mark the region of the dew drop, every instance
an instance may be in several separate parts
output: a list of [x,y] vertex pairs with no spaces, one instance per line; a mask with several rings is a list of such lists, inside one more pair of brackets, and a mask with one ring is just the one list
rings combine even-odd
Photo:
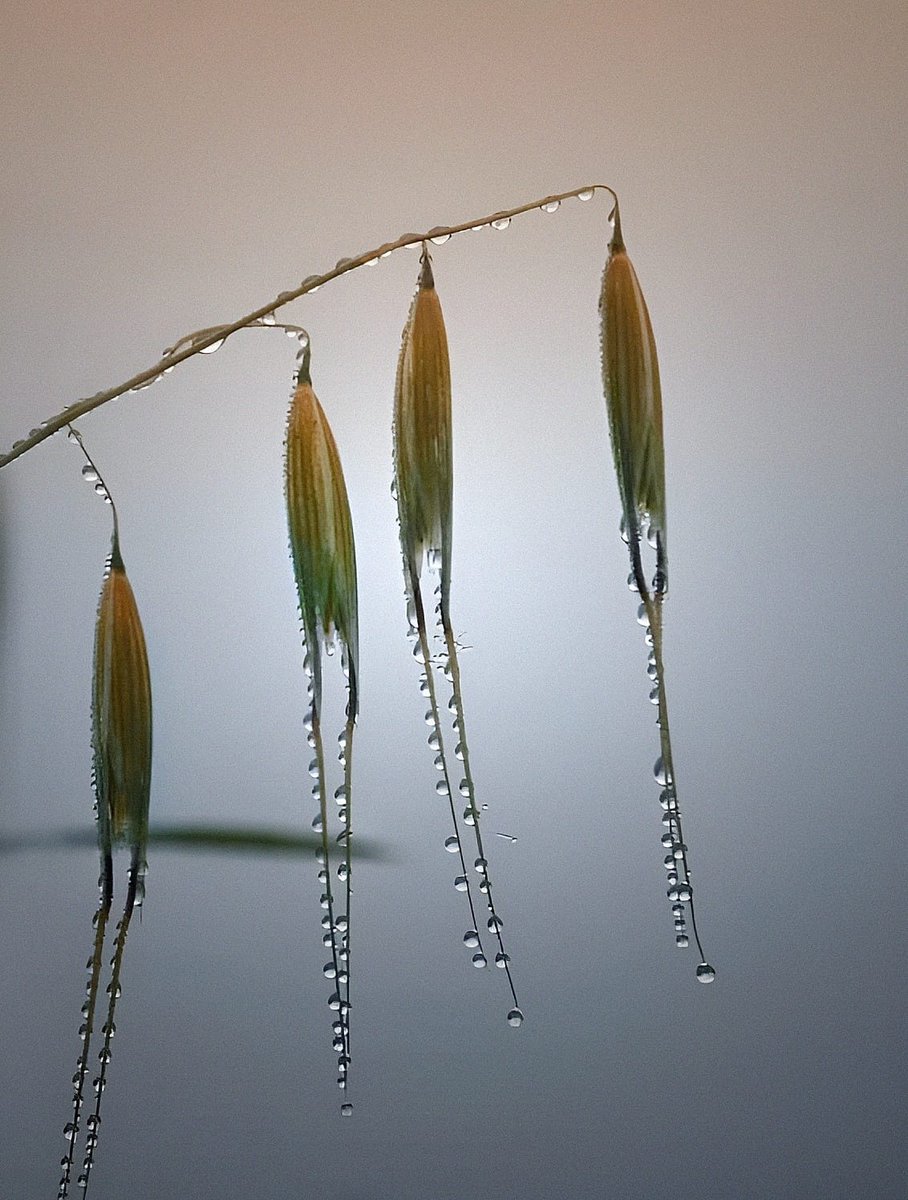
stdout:
[[515,1007],[508,1012],[507,1017],[508,1024],[512,1027],[518,1027],[523,1024],[524,1016],[519,1008]]
[[459,839],[455,836],[450,836],[444,840],[444,847],[447,852],[452,853],[457,853],[459,849]]
[[542,210],[547,213],[551,213],[557,211],[560,206],[561,201],[557,199],[553,199],[544,203],[540,206]]
[[487,960],[483,952],[478,952],[473,955],[471,960],[473,965],[478,969],[486,968],[487,964]]
[[224,343],[225,339],[221,338],[210,345],[200,350],[200,353],[205,354],[210,354],[216,352]]
[[439,779],[435,784],[435,790],[438,795],[445,796],[449,795],[449,784],[443,779]]
[[500,932],[503,927],[503,922],[501,918],[496,916],[492,916],[488,919],[487,926],[488,930],[492,933]]
[[649,619],[647,613],[646,605],[642,603],[638,606],[636,617],[637,623],[646,628],[649,628]]
[[81,472],[82,478],[88,482],[93,483],[97,482],[99,477],[96,469],[89,464],[86,464],[82,467]]
[[480,856],[475,859],[474,864],[474,868],[478,874],[485,875],[487,868],[487,862],[485,858]]
[[687,883],[681,883],[678,887],[678,900],[684,903],[688,903],[692,897],[692,887]]
[[666,770],[662,756],[660,756],[654,764],[653,773],[657,783],[663,788],[669,785],[673,782]]
[[457,875],[454,880],[454,888],[460,892],[464,892],[468,890],[468,886],[467,877],[464,875]]
[[351,1117],[353,1112],[353,1107],[352,1103],[346,1102],[341,1105],[341,1113],[342,1117]]
[[463,936],[463,942],[466,947],[472,949],[476,948],[480,943],[478,932],[474,929],[468,929]]
[[440,744],[440,739],[437,730],[434,730],[428,735],[427,742],[430,748],[437,750]]
[[471,806],[467,806],[463,812],[463,820],[466,825],[474,827],[476,822],[474,809]]
[[427,237],[434,245],[441,245],[448,241],[451,236],[450,232],[444,231],[442,227],[436,227],[429,231]]
[[594,194],[594,189],[590,188],[579,192],[577,195],[578,200],[585,202],[590,200]]
[[700,982],[705,984],[712,983],[716,977],[716,970],[707,962],[702,962],[697,966],[696,973],[696,977]]
[[495,966],[501,969],[504,969],[510,960],[510,956],[506,952],[499,951],[495,956]]
[[685,933],[678,933],[676,936],[676,945],[680,948],[687,948],[689,945],[689,936]]
[[507,229],[510,224],[510,217],[500,217],[492,220],[490,223],[492,228],[498,230],[502,230]]

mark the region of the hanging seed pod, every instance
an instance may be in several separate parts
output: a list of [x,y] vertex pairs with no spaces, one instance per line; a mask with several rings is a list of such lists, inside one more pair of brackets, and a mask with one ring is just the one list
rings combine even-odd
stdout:
[[311,655],[317,694],[320,700],[321,669],[319,648],[322,640],[336,634],[348,654],[351,715],[357,710],[358,653],[358,618],[355,550],[349,504],[341,464],[333,434],[310,381],[310,348],[306,347],[289,411],[286,438],[285,482],[290,546],[305,638]]
[[103,852],[109,852],[112,845],[125,844],[138,851],[142,863],[147,841],[152,751],[152,715],[149,670],[144,635],[133,592],[124,567],[115,523],[111,554],[100,598],[96,626],[92,707],[93,719],[94,779],[97,800],[99,843]]
[[632,538],[646,519],[653,533],[659,533],[664,552],[666,533],[664,454],[660,379],[655,343],[648,311],[635,271],[624,246],[617,203],[614,210],[614,228],[602,284],[600,300],[602,375],[614,459],[627,534]]
[[451,419],[451,386],[447,339],[440,302],[435,287],[429,255],[423,252],[418,288],[405,325],[396,379],[394,417],[394,464],[402,550],[406,565],[419,577],[424,552],[429,554],[430,562],[441,564],[442,606],[447,609],[450,583],[453,479]]

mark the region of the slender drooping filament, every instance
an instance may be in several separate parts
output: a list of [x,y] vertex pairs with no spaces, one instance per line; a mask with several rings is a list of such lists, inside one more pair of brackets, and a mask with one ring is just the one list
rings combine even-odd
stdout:
[[66,1146],[58,1192],[59,1200],[65,1200],[71,1185],[102,976],[104,947],[113,897],[113,847],[124,843],[130,847],[131,861],[123,913],[117,926],[109,985],[106,1020],[100,1029],[104,1039],[98,1057],[100,1066],[93,1082],[95,1094],[94,1110],[86,1121],[84,1156],[76,1182],[83,1193],[87,1192],[101,1121],[101,1106],[111,1052],[125,945],[132,914],[144,897],[151,763],[151,695],[144,635],[120,552],[117,512],[107,488],[76,430],[71,428],[71,438],[78,443],[86,459],[83,476],[113,509],[113,538],[98,609],[92,698],[95,806],[101,867],[99,904],[94,918],[95,930],[80,1036],[82,1043],[73,1080],[73,1117],[64,1128]]
[[[338,1086],[346,1094],[351,1057],[350,1036],[350,924],[352,891],[351,828],[353,734],[358,710],[358,639],[355,553],[349,505],[338,452],[331,429],[311,384],[309,338],[303,334],[301,360],[288,418],[286,445],[285,480],[290,544],[306,655],[305,667],[309,682],[309,707],[305,719],[308,743],[316,753],[309,766],[317,812],[312,825],[322,836],[317,855],[321,893],[323,944],[331,956],[322,971],[335,985],[328,1002],[332,1014],[333,1047],[337,1054]],[[335,840],[343,846],[342,860],[336,867],[337,880],[343,884],[345,911],[338,912],[329,831],[328,782],[322,726],[322,691],[323,655],[330,656],[338,643],[347,684],[346,724],[338,740],[344,782],[334,791],[342,831]],[[352,1105],[347,1097],[341,1106],[342,1115],[351,1115]]]
[[443,673],[453,686],[449,708],[454,714],[455,758],[463,762],[463,773],[456,790],[467,801],[462,820],[473,829],[476,851],[474,867],[488,912],[486,927],[499,946],[494,961],[505,971],[513,1002],[507,1018],[514,1027],[523,1021],[502,936],[502,922],[495,905],[483,841],[468,748],[457,647],[450,612],[452,497],[453,491],[450,371],[446,335],[427,248],[423,246],[418,287],[404,331],[396,381],[394,432],[395,487],[411,636],[416,640],[414,653],[425,669],[421,687],[431,704],[425,720],[432,727],[428,742],[436,752],[435,764],[441,774],[435,790],[446,799],[453,829],[444,846],[459,857],[460,869],[454,887],[466,893],[472,922],[463,939],[477,968],[487,964],[454,798],[454,780],[439,710],[436,670],[421,585],[423,561],[440,574],[435,612],[441,629],[434,630],[445,648]]

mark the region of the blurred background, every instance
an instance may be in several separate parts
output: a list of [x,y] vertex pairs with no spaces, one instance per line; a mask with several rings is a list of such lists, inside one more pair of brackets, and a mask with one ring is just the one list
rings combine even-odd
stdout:
[[[427,1198],[702,1198],[901,1197],[904,1193],[904,927],[906,595],[906,14],[903,4],[651,2],[296,4],[36,3],[2,13],[0,236],[3,449],[63,406],[149,367],[183,333],[236,318],[302,279],[407,231],[462,221],[589,182],[609,182],[620,192],[625,236],[651,310],[663,373],[671,570],[665,653],[676,763],[702,936],[719,978],[707,989],[695,982],[696,952],[674,947],[652,764],[659,749],[619,517],[599,376],[597,299],[608,234],[603,197],[454,239],[432,253],[451,348],[455,431],[454,621],[462,637],[466,713],[496,892],[526,1022],[509,1029],[504,973],[470,967],[465,899],[457,891],[408,642],[390,477],[392,384],[418,256],[404,250],[283,310],[312,334],[314,385],[334,427],[351,495],[360,571],[362,710],[356,749],[356,828],[379,852],[355,870],[352,1120],[340,1119],[313,859],[152,850],[144,917],[130,935],[92,1196]],[[156,712],[152,820],[309,830],[301,655],[283,512],[282,442],[296,347],[279,333],[250,332],[82,420],[80,428],[119,505],[125,558],[148,636]],[[0,1196],[55,1194],[96,895],[97,857],[91,846],[11,846],[10,838],[91,828],[89,693],[93,628],[111,515],[81,479],[78,450],[59,435],[0,472],[0,945],[5,1038]]]

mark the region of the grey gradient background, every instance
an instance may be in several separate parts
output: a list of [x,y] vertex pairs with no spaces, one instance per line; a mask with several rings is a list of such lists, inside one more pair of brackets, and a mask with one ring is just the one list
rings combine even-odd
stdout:
[[[703,936],[720,976],[710,989],[696,985],[693,954],[673,947],[651,764],[658,750],[623,547],[599,381],[596,304],[607,235],[603,201],[525,216],[504,233],[466,234],[433,252],[456,388],[454,620],[473,649],[462,662],[475,772],[492,828],[519,838],[492,845],[492,868],[527,1022],[511,1031],[501,973],[472,971],[459,939],[467,919],[453,876],[407,640],[390,484],[390,403],[400,333],[415,280],[416,256],[403,252],[295,304],[288,314],[312,331],[314,383],[335,427],[351,495],[360,561],[363,707],[357,750],[359,831],[389,851],[356,871],[354,1119],[338,1117],[313,866],[308,863],[153,854],[143,923],[131,937],[92,1196],[107,1197],[585,1198],[905,1197],[904,942],[906,719],[906,13],[902,3],[562,3],[214,4],[5,4],[0,30],[2,445],[70,401],[126,378],[186,331],[234,318],[309,274],[405,231],[464,219],[590,181],[619,188],[627,240],[652,312],[664,380],[672,575],[665,646],[675,748]],[[80,427],[119,501],[126,559],[148,636],[155,696],[154,817],[308,826],[300,655],[282,512],[281,449],[294,349],[282,336],[252,332],[84,420]],[[80,480],[77,451],[59,437],[0,473],[0,831],[67,829],[89,820],[89,697],[93,623],[110,515]],[[0,876],[4,1088],[0,1092],[0,1197],[52,1196],[67,1110],[97,865],[89,849],[2,856]]]

